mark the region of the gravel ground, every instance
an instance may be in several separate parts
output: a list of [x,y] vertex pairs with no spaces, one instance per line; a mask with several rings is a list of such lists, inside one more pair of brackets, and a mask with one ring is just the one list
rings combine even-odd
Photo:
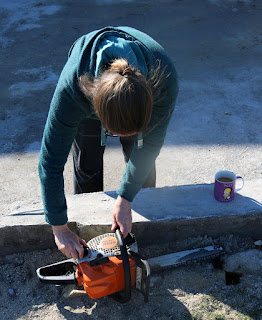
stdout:
[[[64,259],[61,253],[56,250],[48,249],[44,251],[11,255],[2,258],[0,268],[0,279],[1,283],[0,294],[0,319],[6,320],[21,319],[130,319],[217,319],[229,319],[240,320],[262,319],[262,309],[261,305],[262,293],[262,275],[261,270],[254,274],[244,274],[237,285],[225,285],[224,270],[214,267],[212,261],[203,261],[175,268],[163,270],[152,274],[149,302],[144,304],[142,295],[133,289],[131,301],[126,304],[122,305],[107,297],[95,300],[90,299],[87,295],[68,299],[63,297],[64,286],[49,285],[40,283],[36,277],[35,270],[39,267]],[[141,248],[141,253],[147,258],[152,257],[152,253],[163,254],[174,251],[192,248],[194,243],[200,243],[204,246],[211,244],[220,244],[225,248],[226,256],[230,256],[237,251],[243,253],[254,247],[253,240],[248,238],[243,239],[230,235],[219,239],[212,239],[207,237],[184,240],[180,243],[169,244],[160,248]]]

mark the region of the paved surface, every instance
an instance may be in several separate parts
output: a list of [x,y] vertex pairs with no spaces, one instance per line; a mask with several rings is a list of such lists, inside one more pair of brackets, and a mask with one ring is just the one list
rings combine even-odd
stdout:
[[[35,0],[15,0],[10,3],[0,0],[0,25],[1,64],[0,83],[0,218],[7,223],[10,214],[42,208],[37,168],[40,143],[50,101],[58,78],[66,59],[68,49],[78,36],[107,25],[130,25],[149,34],[164,46],[175,63],[180,79],[180,93],[164,146],[157,160],[157,187],[170,187],[141,193],[132,204],[135,212],[143,199],[143,211],[152,213],[152,199],[164,197],[166,203],[177,203],[184,216],[198,214],[217,214],[217,207],[211,204],[208,210],[202,210],[212,197],[211,192],[215,172],[225,169],[233,171],[249,182],[249,189],[260,184],[262,177],[262,125],[261,91],[262,77],[262,38],[261,1],[210,0],[196,1],[192,0],[132,1],[89,1],[49,0],[42,2]],[[115,191],[118,187],[125,168],[118,140],[111,139],[105,154],[105,191]],[[256,187],[256,193],[243,189],[243,197],[249,197],[251,201],[241,202],[244,198],[239,197],[241,210],[251,208],[251,212],[259,210],[260,204],[254,204],[252,198],[261,203],[260,189]],[[70,156],[65,169],[65,189],[69,199],[72,192],[72,161]],[[38,213],[29,215],[15,216],[17,225],[22,219],[31,225]],[[103,203],[102,207],[107,209],[100,221],[109,222],[111,201],[108,207]],[[193,190],[203,191],[200,204],[194,192],[188,194],[186,185]],[[178,211],[168,212],[164,209],[158,210],[164,220]],[[87,218],[92,220],[97,208],[89,206]],[[77,218],[71,218],[81,223],[84,218],[75,211]],[[150,215],[147,220],[155,220]],[[200,210],[193,210],[195,206]]]

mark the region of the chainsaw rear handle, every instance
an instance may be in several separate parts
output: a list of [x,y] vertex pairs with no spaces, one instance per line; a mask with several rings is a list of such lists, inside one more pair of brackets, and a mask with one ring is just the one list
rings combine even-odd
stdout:
[[124,275],[125,284],[125,288],[123,292],[117,292],[113,294],[109,296],[118,302],[123,303],[124,303],[128,302],[131,298],[131,276],[129,260],[125,242],[125,240],[119,228],[119,226],[115,231],[118,242],[120,249],[123,263]]
[[[64,260],[53,264],[38,268],[36,271],[37,276],[41,282],[52,284],[62,285],[63,284],[77,284],[76,273],[76,263],[75,259],[71,258],[71,259]],[[84,257],[88,255],[88,248],[84,247]]]
[[43,282],[51,284],[59,284],[57,285],[66,284],[73,284],[77,283],[75,272],[76,268],[76,264],[74,259],[69,259],[67,260],[61,261],[53,264],[42,267],[41,267],[36,270],[37,276],[41,282]]

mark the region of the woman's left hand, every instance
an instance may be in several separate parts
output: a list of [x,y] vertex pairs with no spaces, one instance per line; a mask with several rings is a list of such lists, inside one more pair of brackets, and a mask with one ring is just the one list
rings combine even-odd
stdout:
[[131,232],[132,226],[132,224],[131,203],[120,196],[118,196],[118,197],[115,204],[113,209],[112,220],[112,231],[113,231],[119,226],[121,232],[122,232],[124,239],[127,235],[127,234]]

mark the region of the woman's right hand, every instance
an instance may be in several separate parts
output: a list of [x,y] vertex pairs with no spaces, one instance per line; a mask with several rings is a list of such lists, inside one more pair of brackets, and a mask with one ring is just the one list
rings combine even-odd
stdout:
[[52,226],[55,242],[59,250],[65,255],[69,258],[70,258],[79,259],[77,258],[83,259],[84,249],[83,247],[88,247],[86,242],[82,239],[79,237],[68,228],[67,224],[63,225],[57,226]]

